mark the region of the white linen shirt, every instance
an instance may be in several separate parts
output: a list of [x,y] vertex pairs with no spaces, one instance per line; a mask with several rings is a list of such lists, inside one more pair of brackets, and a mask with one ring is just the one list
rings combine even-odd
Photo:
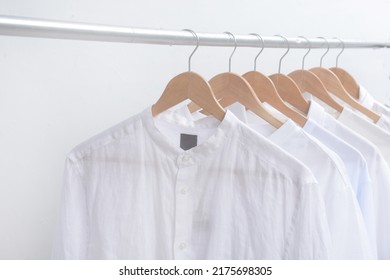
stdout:
[[336,135],[357,149],[364,157],[367,163],[371,181],[373,193],[375,212],[375,219],[377,239],[377,250],[379,259],[390,259],[390,174],[390,170],[383,156],[378,148],[371,142],[337,120],[325,111],[323,107],[313,100],[311,100],[308,114],[309,118],[314,120],[320,125]]
[[[221,123],[213,119],[193,127],[181,125],[152,117],[151,108],[142,112],[84,142],[71,151],[66,161],[59,233],[53,254],[53,258],[79,259],[327,259],[330,239],[324,208],[318,185],[310,171],[298,161],[242,124],[228,111]],[[198,145],[186,151],[177,145],[181,133],[198,134]]]
[[366,161],[361,153],[349,144],[329,131],[322,127],[309,117],[303,128],[304,131],[319,141],[339,156],[343,162],[346,169],[365,222],[366,227],[369,235],[374,255],[377,256],[376,249],[376,232],[374,208],[373,192],[371,179]]
[[[291,120],[289,118],[280,128],[275,129],[269,124],[251,112],[247,110],[248,126],[263,135],[306,165],[313,173],[318,182],[325,202],[325,206],[332,243],[332,247],[330,251],[330,258],[335,259],[369,259],[376,258],[371,245],[360,209],[348,178],[336,154],[315,140],[307,134]],[[269,129],[274,131],[269,135]]]
[[[360,152],[350,145],[330,132],[320,126],[316,122],[309,118],[303,128],[304,131],[319,141],[329,149],[334,152],[338,156],[332,156],[333,160],[338,162],[341,160],[343,164],[337,164],[340,171],[347,174],[360,207],[373,250],[373,255],[377,257],[376,248],[376,232],[373,195],[370,177],[367,164],[363,156]],[[241,121],[248,124],[248,119],[245,107],[238,103],[234,103],[227,108],[233,112]],[[188,118],[200,119],[205,116],[196,112],[191,115],[188,110],[181,108],[177,111]],[[267,109],[275,114],[280,118],[284,120],[288,119],[287,117],[276,110],[267,103],[262,103]],[[263,133],[270,135],[276,130],[265,122],[262,128]],[[289,151],[286,147],[284,150]]]
[[[319,184],[322,196],[324,200],[328,223],[331,235],[332,245],[330,252],[330,259],[372,259],[377,257],[372,248],[361,211],[342,162],[337,155],[307,134],[291,120],[287,119],[283,125],[277,129],[250,111],[246,111],[243,105],[236,103],[228,107],[238,118],[245,122],[249,127],[265,137],[299,160],[308,167],[313,173]],[[185,105],[184,109],[179,109],[177,112],[187,118],[191,121],[191,115]],[[263,105],[279,116],[285,117],[276,111],[267,104]],[[199,113],[195,113],[195,119],[202,120]]]

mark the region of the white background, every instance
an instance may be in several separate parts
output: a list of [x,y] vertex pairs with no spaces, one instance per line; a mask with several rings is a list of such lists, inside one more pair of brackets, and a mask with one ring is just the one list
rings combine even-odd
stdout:
[[[170,78],[179,73],[187,70],[187,58],[193,47],[145,45],[8,37],[0,37],[0,259],[49,259],[55,225],[57,221],[64,160],[67,154],[74,146],[103,130],[137,113],[157,100]],[[221,32],[228,31],[238,34],[258,33],[265,36],[279,34],[286,36],[329,37],[339,37],[343,39],[384,41],[390,38],[390,0],[326,0],[320,1],[300,0],[292,1],[284,0],[260,1],[196,0],[190,1],[126,0],[56,0],[0,0],[0,14],[138,27],[177,29],[189,28],[199,32]],[[346,50],[340,59],[339,66],[346,69],[378,99],[390,105],[390,50],[359,50]],[[227,69],[231,48],[200,47],[193,59],[193,70],[208,78]],[[256,49],[239,48],[233,58],[232,71],[242,73],[251,70]],[[280,49],[266,49],[259,60],[258,68],[262,73],[271,74],[277,72],[279,56],[285,51]],[[300,67],[304,50],[291,50],[285,59],[281,71],[287,73]],[[306,60],[307,68],[318,66],[322,50],[313,50]],[[332,50],[324,59],[324,67],[334,66],[337,50]]]

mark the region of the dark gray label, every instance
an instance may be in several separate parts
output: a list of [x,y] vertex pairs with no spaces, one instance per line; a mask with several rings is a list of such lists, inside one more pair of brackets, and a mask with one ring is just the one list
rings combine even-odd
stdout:
[[192,148],[197,146],[197,135],[184,134],[180,134],[180,147],[184,150],[188,150]]

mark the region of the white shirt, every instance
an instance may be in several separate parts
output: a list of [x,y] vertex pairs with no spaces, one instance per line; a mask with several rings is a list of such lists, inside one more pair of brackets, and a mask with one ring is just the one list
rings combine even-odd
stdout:
[[[308,135],[291,120],[287,120],[280,128],[276,129],[268,123],[250,111],[245,111],[245,107],[240,104],[236,103],[228,108],[250,127],[274,143],[309,167],[319,183],[322,196],[324,198],[327,218],[332,240],[332,247],[330,251],[330,258],[335,259],[365,259],[376,258],[371,245],[360,209],[341,161],[336,154]],[[191,118],[186,106],[177,112],[183,114],[184,117]],[[274,109],[264,104],[270,110],[276,113]],[[195,119],[200,119],[199,114],[195,114]]]
[[377,255],[376,250],[376,229],[375,222],[374,205],[372,184],[367,163],[362,154],[356,149],[334,134],[322,127],[316,122],[309,117],[303,128],[304,131],[318,140],[328,148],[337,154],[342,160],[347,171],[353,189],[361,210],[370,239],[372,247],[374,248],[374,255]]
[[[316,122],[309,118],[303,128],[304,131],[315,138],[337,155],[332,155],[333,160],[336,161],[340,172],[347,175],[351,184],[361,210],[369,237],[373,250],[373,255],[377,257],[376,248],[376,232],[373,195],[372,186],[367,164],[362,154],[352,146],[325,129],[319,126]],[[248,124],[248,119],[245,107],[238,103],[235,103],[228,107],[241,121]],[[181,108],[177,111],[188,118],[201,119],[204,115],[196,113],[190,114],[188,110],[184,110]],[[281,119],[285,120],[288,118],[266,103],[262,103],[266,108]],[[262,129],[262,134],[271,135],[274,131],[273,127],[264,122]],[[283,149],[288,151],[287,147]],[[328,154],[331,154],[328,149]]]
[[357,149],[365,157],[369,171],[372,186],[375,210],[375,219],[377,238],[377,244],[378,258],[383,259],[390,259],[390,174],[390,170],[384,158],[378,148],[371,142],[340,122],[327,113],[324,108],[313,100],[311,100],[308,114],[309,118],[314,120],[323,127],[330,131]]
[[325,207],[332,240],[332,247],[330,257],[333,259],[358,259],[377,258],[372,250],[372,246],[369,241],[362,214],[348,178],[344,171],[344,167],[342,166],[334,153],[307,134],[291,120],[287,120],[279,129],[276,129],[256,115],[247,110],[248,126],[266,137],[306,165],[312,171],[318,182],[325,202]]
[[[61,221],[58,240],[54,250],[53,258],[81,259],[323,259],[328,257],[329,235],[325,212],[318,185],[310,171],[295,159],[239,122],[232,113],[227,112],[222,122],[210,119],[191,127],[152,117],[150,107],[144,111],[107,130],[76,147],[69,155],[66,161]],[[198,134],[198,145],[186,151],[178,147],[180,133]]]

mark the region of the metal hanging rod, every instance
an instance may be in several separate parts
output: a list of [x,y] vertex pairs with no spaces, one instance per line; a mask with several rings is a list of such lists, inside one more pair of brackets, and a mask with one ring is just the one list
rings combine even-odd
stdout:
[[[5,16],[0,16],[0,35],[13,36],[31,37],[78,40],[98,41],[147,44],[178,45],[195,45],[193,36],[189,31],[166,30],[103,25],[84,23],[59,21],[21,17]],[[199,45],[204,46],[227,46],[231,47],[235,44],[228,35],[223,33],[218,34],[208,33],[197,33],[199,40]],[[345,48],[390,48],[390,41],[376,42],[352,41],[344,40]],[[242,47],[259,47],[259,40],[256,36],[235,34],[237,46]],[[264,47],[269,48],[286,48],[286,42],[280,37],[274,36],[264,36]],[[290,48],[307,48],[308,44],[306,40],[297,37],[295,38],[289,37],[288,42]],[[323,39],[317,38],[310,39],[311,48],[327,48],[328,44]],[[341,44],[339,40],[335,39],[328,39],[329,48],[341,48]]]

